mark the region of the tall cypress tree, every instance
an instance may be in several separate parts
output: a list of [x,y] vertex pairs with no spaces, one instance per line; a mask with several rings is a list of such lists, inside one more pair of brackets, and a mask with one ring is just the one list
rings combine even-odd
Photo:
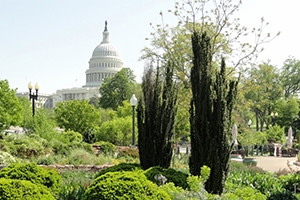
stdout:
[[140,157],[140,162],[143,169],[149,168],[153,166],[160,166],[164,168],[168,168],[171,162],[173,145],[172,139],[174,132],[174,126],[176,110],[177,92],[177,84],[173,79],[174,67],[168,63],[165,67],[161,69],[158,66],[155,71],[152,65],[145,71],[142,82],[142,89],[143,93],[142,97],[139,101],[137,108],[138,122],[138,146]]
[[211,173],[209,178],[205,185],[206,190],[211,193],[218,194],[222,193],[228,171],[230,154],[232,147],[230,138],[231,116],[233,105],[236,95],[236,90],[238,81],[230,81],[226,79],[225,68],[226,70],[224,58],[222,60],[220,70],[213,69],[212,64],[212,55],[210,42],[210,38],[204,33],[201,35],[195,32],[192,36],[193,60],[193,66],[191,70],[191,74],[192,96],[190,112],[191,136],[191,153],[189,163],[190,171],[192,175],[200,175],[200,170],[201,166],[206,165],[211,168]]

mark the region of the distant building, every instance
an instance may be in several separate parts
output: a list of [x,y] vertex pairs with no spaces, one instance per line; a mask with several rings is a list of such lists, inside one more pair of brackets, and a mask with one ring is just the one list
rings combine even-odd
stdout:
[[[91,59],[89,61],[89,68],[85,71],[86,77],[86,82],[84,86],[80,88],[78,87],[57,90],[55,94],[51,95],[44,95],[43,98],[47,97],[45,101],[42,101],[44,108],[54,108],[58,102],[69,100],[78,100],[89,99],[93,97],[100,97],[99,89],[103,82],[106,77],[113,77],[116,73],[122,69],[123,63],[116,48],[110,43],[109,38],[109,34],[107,26],[107,22],[105,20],[105,27],[103,33],[103,39],[101,43],[94,49]],[[17,93],[18,96],[28,95],[28,93]]]

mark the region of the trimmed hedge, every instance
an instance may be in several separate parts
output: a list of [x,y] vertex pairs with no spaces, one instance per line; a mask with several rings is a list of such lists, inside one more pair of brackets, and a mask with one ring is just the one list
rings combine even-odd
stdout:
[[0,200],[18,200],[16,199],[25,200],[52,200],[56,199],[51,195],[50,191],[44,186],[42,185],[37,185],[29,181],[23,180],[17,180],[1,178],[0,181]]
[[0,172],[0,178],[12,179],[23,180],[27,180],[35,184],[41,184],[45,186],[50,189],[50,190],[54,195],[58,194],[60,189],[61,183],[61,178],[59,174],[53,169],[46,169],[37,165],[36,163],[20,164],[22,163],[15,163],[3,168]]
[[170,196],[164,191],[158,189],[158,186],[146,179],[145,175],[141,172],[136,172],[124,171],[122,172],[108,172],[94,180],[94,181],[87,189],[83,196],[83,200],[92,200],[99,199],[103,200],[120,199],[141,200],[139,199],[148,200],[171,200]]
[[158,185],[160,185],[159,181],[155,179],[155,176],[160,174],[167,178],[167,179],[166,183],[171,182],[172,182],[176,185],[174,186],[180,187],[184,189],[186,189],[189,187],[187,183],[187,180],[188,174],[182,173],[184,172],[177,171],[171,168],[165,169],[161,167],[157,166],[153,167],[152,167],[146,170],[144,173],[148,180],[149,180]]

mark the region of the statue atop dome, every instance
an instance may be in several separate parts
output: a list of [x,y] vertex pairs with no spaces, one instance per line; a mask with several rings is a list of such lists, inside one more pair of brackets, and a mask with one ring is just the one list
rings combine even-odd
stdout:
[[106,20],[105,22],[105,27],[104,31],[108,31],[107,28],[107,24],[108,24]]

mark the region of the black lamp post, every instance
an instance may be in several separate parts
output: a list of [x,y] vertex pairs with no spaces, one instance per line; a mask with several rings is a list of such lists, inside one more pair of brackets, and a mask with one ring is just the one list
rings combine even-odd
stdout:
[[272,111],[271,115],[272,119],[272,126],[276,125],[275,124],[276,116],[277,118],[278,114],[276,111],[275,115]]
[[136,99],[135,94],[133,94],[130,100],[130,103],[132,107],[132,145],[134,148],[135,144],[135,107],[137,103],[137,97]]
[[38,98],[38,93],[39,87],[37,83],[36,82],[35,89],[36,93],[32,92],[32,86],[30,81],[28,85],[29,93],[29,100],[33,101],[32,102],[32,115],[34,118],[35,112],[35,100],[39,99]]

